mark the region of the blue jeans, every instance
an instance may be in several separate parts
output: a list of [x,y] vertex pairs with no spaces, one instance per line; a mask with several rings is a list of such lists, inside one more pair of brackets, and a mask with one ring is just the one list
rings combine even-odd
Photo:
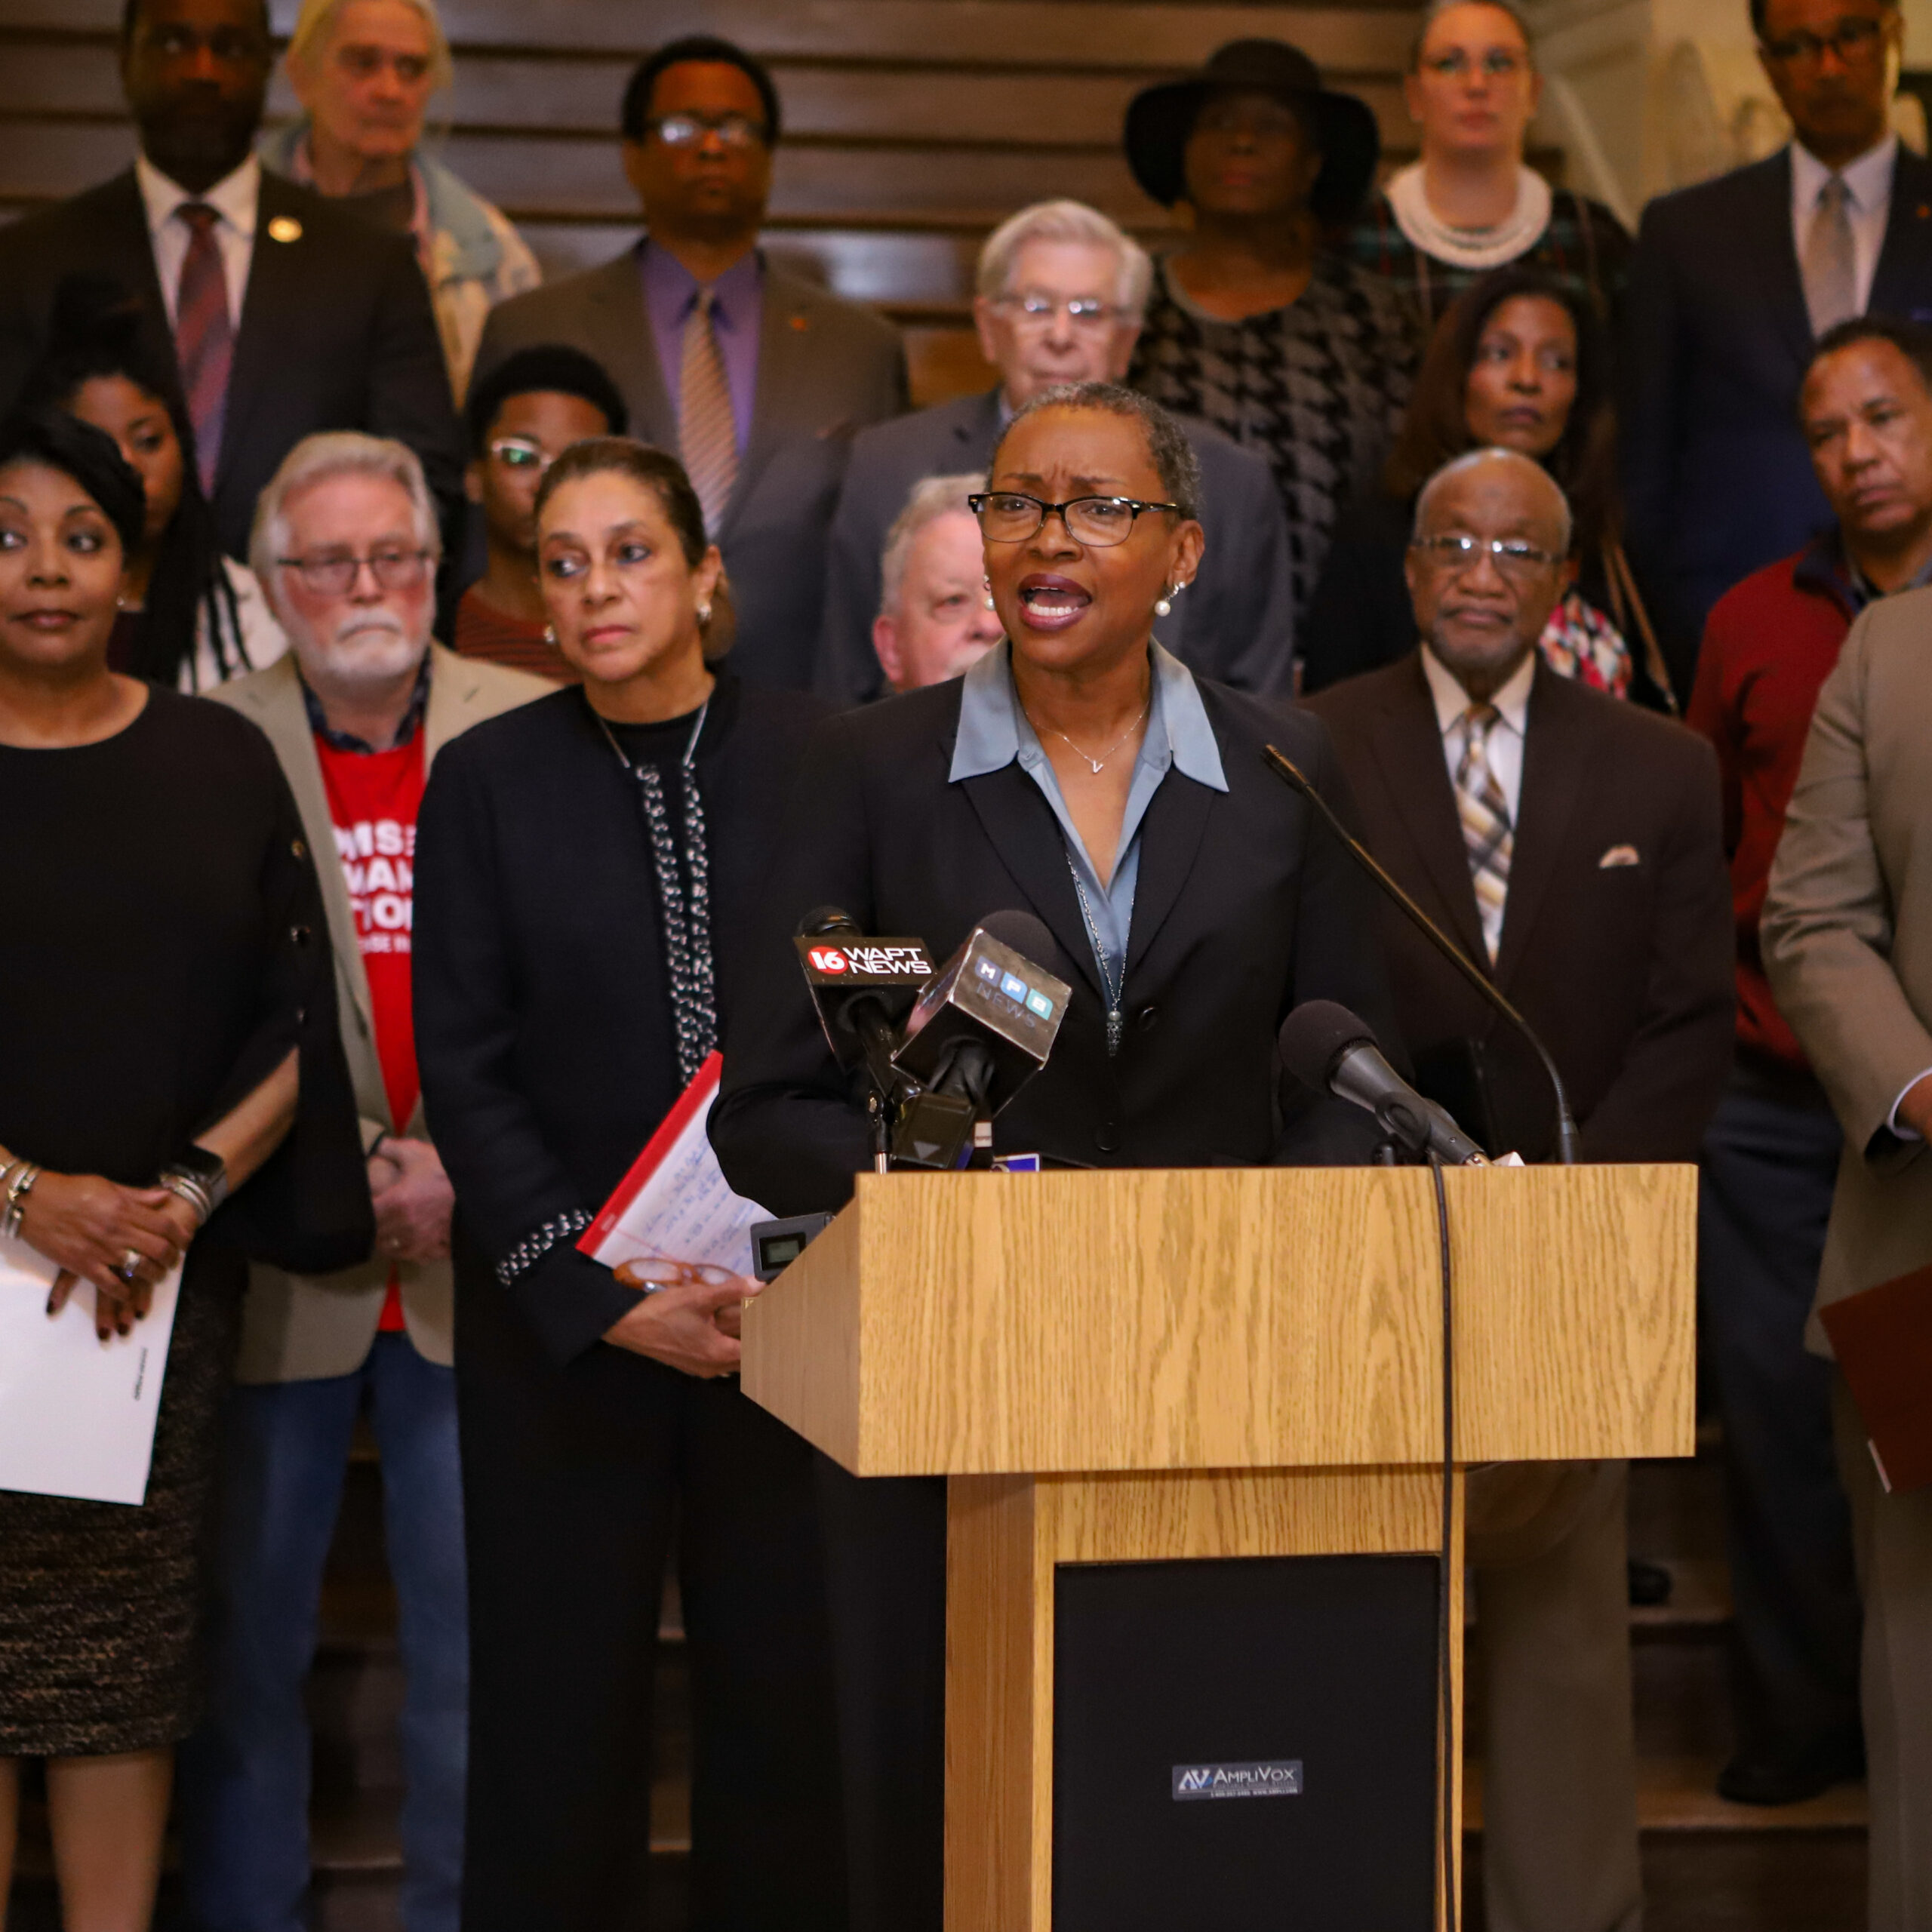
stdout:
[[321,1582],[343,1494],[354,1420],[366,1400],[380,1451],[388,1558],[399,1602],[399,1647],[406,1684],[400,1731],[407,1787],[402,1813],[402,1919],[408,1932],[457,1932],[467,1740],[468,1651],[463,1524],[453,1371],[424,1361],[404,1334],[379,1334],[362,1367],[348,1377],[233,1388],[227,1416],[208,1712],[180,1757],[184,1884],[198,1932],[303,1932],[308,1921],[311,1742],[303,1688],[316,1647]]

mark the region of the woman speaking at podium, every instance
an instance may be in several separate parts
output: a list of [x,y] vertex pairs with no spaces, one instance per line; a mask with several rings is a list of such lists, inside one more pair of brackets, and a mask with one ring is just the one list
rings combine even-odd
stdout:
[[[1284,1122],[1275,1041],[1286,1013],[1306,998],[1337,999],[1381,1029],[1387,1002],[1368,889],[1301,801],[1263,766],[1263,746],[1278,743],[1332,797],[1341,785],[1322,727],[1299,710],[1193,677],[1155,636],[1212,540],[1197,519],[1198,475],[1189,444],[1161,407],[1124,388],[1089,383],[1048,391],[1014,415],[976,505],[985,540],[987,594],[1007,635],[964,677],[826,721],[810,738],[768,890],[768,921],[726,1011],[724,1082],[711,1137],[733,1186],[780,1216],[838,1208],[871,1155],[862,1091],[839,1072],[818,1025],[790,937],[808,909],[839,906],[868,933],[919,937],[940,958],[996,909],[1030,910],[1052,931],[1063,958],[1040,961],[1075,988],[1051,1061],[995,1122],[996,1147],[1094,1166],[1180,1167],[1367,1159],[1374,1131],[1367,1115],[1311,1096]],[[940,1478],[858,1480],[817,1458],[835,1635],[854,1932],[940,1932],[942,1889],[945,1489]]]

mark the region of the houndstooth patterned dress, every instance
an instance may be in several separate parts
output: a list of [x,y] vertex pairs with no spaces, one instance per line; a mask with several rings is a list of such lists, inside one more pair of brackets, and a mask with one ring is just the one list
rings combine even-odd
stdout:
[[1305,293],[1288,306],[1230,322],[1207,314],[1182,292],[1161,263],[1129,379],[1131,385],[1173,410],[1202,418],[1269,460],[1286,511],[1296,617],[1301,617],[1319,574],[1339,508],[1374,485],[1409,398],[1420,345],[1413,309],[1394,286],[1334,257],[1320,257]]

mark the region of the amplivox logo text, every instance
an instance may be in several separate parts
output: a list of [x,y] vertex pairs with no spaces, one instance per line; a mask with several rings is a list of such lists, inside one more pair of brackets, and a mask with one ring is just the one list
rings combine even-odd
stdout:
[[1172,1770],[1172,1797],[1176,1801],[1299,1795],[1303,1786],[1302,1761],[1250,1761],[1240,1762],[1173,1766]]

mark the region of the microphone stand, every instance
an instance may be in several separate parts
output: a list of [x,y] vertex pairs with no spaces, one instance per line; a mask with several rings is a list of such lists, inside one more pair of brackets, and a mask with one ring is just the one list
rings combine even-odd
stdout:
[[1580,1154],[1578,1129],[1562,1079],[1551,1055],[1526,1020],[1489,978],[1474,964],[1402,888],[1361,842],[1350,833],[1312,783],[1291,760],[1272,745],[1263,748],[1264,762],[1315,808],[1345,850],[1431,944],[1460,973],[1481,998],[1511,1023],[1534,1051],[1543,1067],[1554,1094],[1557,1127],[1557,1159],[1559,1164],[1576,1165]]

